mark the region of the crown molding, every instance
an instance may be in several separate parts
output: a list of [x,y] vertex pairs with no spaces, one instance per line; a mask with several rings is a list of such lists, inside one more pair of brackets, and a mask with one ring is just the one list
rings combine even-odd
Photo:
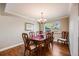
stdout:
[[22,18],[27,19],[31,21],[35,21],[35,19],[30,17],[25,16],[15,12],[10,10],[5,10],[5,13],[11,14]]

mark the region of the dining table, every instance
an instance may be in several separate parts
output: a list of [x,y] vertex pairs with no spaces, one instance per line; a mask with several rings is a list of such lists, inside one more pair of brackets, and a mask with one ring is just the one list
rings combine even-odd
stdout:
[[29,36],[30,41],[34,42],[34,43],[37,47],[40,46],[44,46],[46,38],[46,36],[44,35],[39,35],[41,34],[34,36]]
[[41,54],[41,50],[45,45],[46,36],[44,35],[37,35],[35,36],[29,36],[30,41],[37,47],[38,51],[37,50],[39,56]]

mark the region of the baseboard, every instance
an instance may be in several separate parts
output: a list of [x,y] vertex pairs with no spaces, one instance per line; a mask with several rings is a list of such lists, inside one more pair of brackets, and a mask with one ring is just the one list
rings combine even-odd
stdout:
[[14,48],[15,47],[23,44],[23,42],[16,44],[11,46],[0,49],[0,52],[3,51],[7,50],[11,48]]

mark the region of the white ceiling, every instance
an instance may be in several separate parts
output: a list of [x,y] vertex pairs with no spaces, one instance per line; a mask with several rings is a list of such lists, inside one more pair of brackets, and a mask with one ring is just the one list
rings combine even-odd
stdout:
[[69,4],[67,3],[15,3],[17,4],[13,3],[8,3],[6,6],[5,11],[8,12],[12,13],[26,17],[34,18],[35,19],[39,19],[41,16],[41,12],[45,13],[44,14],[44,17],[48,19],[48,20],[52,20],[53,18],[65,16],[69,16]]

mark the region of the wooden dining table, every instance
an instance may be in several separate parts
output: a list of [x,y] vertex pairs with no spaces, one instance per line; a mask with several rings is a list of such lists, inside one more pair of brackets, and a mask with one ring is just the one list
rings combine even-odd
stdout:
[[36,46],[38,46],[43,43],[46,43],[44,41],[46,40],[46,36],[44,35],[42,35],[44,37],[41,37],[41,35],[37,35],[37,36],[30,37],[29,35],[30,42],[31,41],[33,41],[34,42]]
[[46,37],[45,35],[41,35],[44,37],[40,37],[42,36],[40,35],[32,37],[29,36],[30,41],[34,43],[33,44],[37,47],[38,51],[39,56],[41,53],[41,48],[44,47],[45,43]]

